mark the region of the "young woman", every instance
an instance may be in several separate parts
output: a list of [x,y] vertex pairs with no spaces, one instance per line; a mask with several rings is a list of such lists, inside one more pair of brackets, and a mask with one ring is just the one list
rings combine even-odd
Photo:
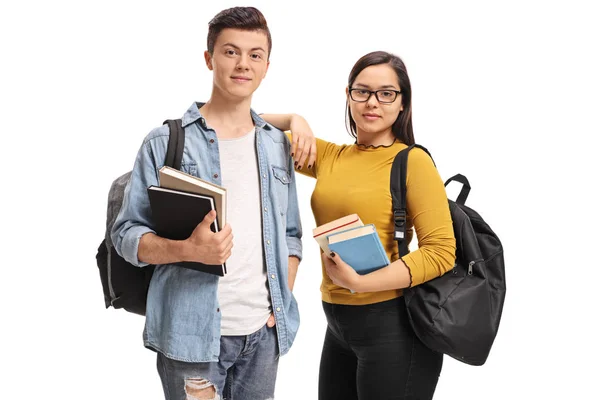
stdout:
[[[400,258],[395,240],[390,183],[391,166],[397,153],[414,142],[411,113],[411,87],[404,62],[395,55],[378,51],[366,55],[359,59],[350,72],[347,90],[347,120],[352,135],[357,141],[351,145],[337,145],[317,138],[316,161],[313,152],[304,165],[298,164],[297,171],[317,179],[311,202],[317,226],[356,212],[365,224],[373,223],[392,263],[386,267],[366,275],[359,275],[336,254],[322,254],[323,267],[322,296],[324,310],[328,324],[320,363],[319,400],[345,399],[432,399],[442,366],[442,355],[427,348],[417,339],[410,325],[402,294],[402,288],[414,286],[439,276],[452,268],[455,258],[455,239],[444,185],[430,157],[421,149],[412,149],[408,159],[407,188],[408,224],[416,230],[419,248]],[[298,115],[263,115],[264,119],[281,129],[309,132],[308,124]],[[306,159],[306,155],[295,154],[295,159]]]

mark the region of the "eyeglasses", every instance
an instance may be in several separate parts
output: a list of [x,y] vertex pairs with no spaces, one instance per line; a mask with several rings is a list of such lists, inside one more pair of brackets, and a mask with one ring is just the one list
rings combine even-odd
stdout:
[[401,91],[385,89],[385,90],[370,91],[370,90],[359,88],[350,88],[349,91],[351,99],[356,102],[367,102],[370,98],[372,94],[375,94],[377,100],[381,103],[386,104],[393,103],[396,99],[398,94],[401,94]]

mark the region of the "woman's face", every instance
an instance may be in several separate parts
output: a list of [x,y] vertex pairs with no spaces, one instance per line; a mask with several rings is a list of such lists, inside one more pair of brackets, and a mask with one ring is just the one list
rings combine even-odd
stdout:
[[[352,85],[347,91],[348,101],[352,118],[355,121],[358,135],[375,135],[391,133],[391,127],[403,109],[402,102],[402,95],[396,92],[401,91],[396,72],[389,64],[381,64],[367,67],[358,74]],[[379,101],[375,93],[368,93],[378,91]]]

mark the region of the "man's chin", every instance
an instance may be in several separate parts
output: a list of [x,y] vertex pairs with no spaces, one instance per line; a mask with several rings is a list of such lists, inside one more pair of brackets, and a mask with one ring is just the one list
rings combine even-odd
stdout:
[[228,92],[229,96],[233,99],[239,100],[243,100],[249,98],[254,94],[255,88],[252,89],[248,88],[233,88],[235,89],[230,89]]

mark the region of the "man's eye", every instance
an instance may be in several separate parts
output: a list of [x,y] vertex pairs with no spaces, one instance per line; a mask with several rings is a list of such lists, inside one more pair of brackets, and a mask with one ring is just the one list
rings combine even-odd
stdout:
[[230,50],[226,50],[226,54],[229,55],[234,55],[236,54],[235,50],[229,49]]
[[253,54],[252,53],[251,58],[258,60],[262,58],[260,54]]

